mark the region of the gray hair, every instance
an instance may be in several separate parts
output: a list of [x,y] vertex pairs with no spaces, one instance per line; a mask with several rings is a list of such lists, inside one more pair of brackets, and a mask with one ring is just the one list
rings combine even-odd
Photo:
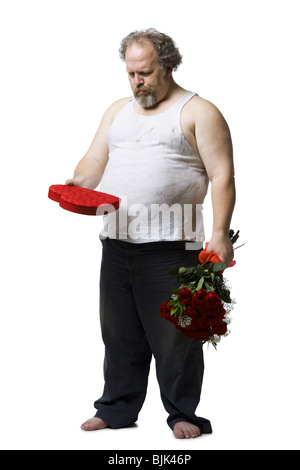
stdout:
[[157,53],[159,62],[164,70],[167,71],[168,68],[172,68],[173,71],[178,70],[177,69],[182,62],[182,57],[175,43],[172,38],[164,34],[159,32],[155,28],[145,29],[146,30],[135,31],[126,36],[122,41],[120,47],[119,52],[121,59],[125,61],[126,52],[129,45],[133,43],[151,43],[155,49]]

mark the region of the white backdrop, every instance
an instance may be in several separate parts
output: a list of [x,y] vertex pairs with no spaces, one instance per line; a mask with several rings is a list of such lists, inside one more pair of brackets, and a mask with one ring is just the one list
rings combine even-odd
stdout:
[[[299,33],[296,0],[186,0],[153,0],[147,4],[112,0],[0,0],[1,92],[1,184],[1,317],[0,340],[1,356],[0,449],[66,450],[127,449],[299,449],[299,313],[297,290],[299,258],[298,238],[299,82]],[[64,183],[89,146],[104,111],[114,100],[131,94],[124,67],[118,56],[119,43],[131,30],[154,27],[172,36],[183,54],[184,63],[175,75],[176,81],[217,105],[229,123],[234,142],[238,200],[231,227],[241,230],[241,240],[247,244],[236,252],[237,266],[227,273],[237,305],[232,315],[231,335],[222,341],[217,351],[205,348],[206,372],[199,414],[212,420],[214,434],[194,440],[176,441],[165,423],[166,415],[161,404],[153,367],[147,397],[136,428],[86,433],[80,430],[80,424],[94,414],[93,403],[102,393],[102,367],[103,353],[98,316],[98,287],[101,247],[98,238],[100,219],[68,213],[46,197],[51,184]],[[211,230],[211,204],[208,196],[205,207],[207,241]]]

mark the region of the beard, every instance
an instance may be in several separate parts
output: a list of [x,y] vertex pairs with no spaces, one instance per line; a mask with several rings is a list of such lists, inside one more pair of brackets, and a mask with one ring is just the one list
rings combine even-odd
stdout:
[[[141,107],[145,108],[150,108],[154,106],[157,102],[157,98],[155,94],[151,88],[146,86],[140,86],[142,87],[138,87],[134,90],[134,94],[135,98]],[[146,93],[140,95],[139,93],[140,91],[144,91]]]

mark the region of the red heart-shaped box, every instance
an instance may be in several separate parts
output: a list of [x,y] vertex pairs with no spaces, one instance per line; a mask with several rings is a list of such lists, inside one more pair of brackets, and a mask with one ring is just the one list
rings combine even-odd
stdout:
[[58,185],[53,185],[49,187],[48,197],[52,200],[58,202],[63,209],[80,214],[89,215],[104,215],[110,213],[119,209],[120,202],[120,198],[112,195],[89,189],[76,186]]

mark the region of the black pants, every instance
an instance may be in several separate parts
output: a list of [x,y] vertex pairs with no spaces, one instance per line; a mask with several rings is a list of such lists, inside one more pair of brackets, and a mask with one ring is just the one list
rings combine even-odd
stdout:
[[137,419],[146,396],[148,377],[152,354],[156,362],[156,371],[163,404],[169,415],[167,421],[172,430],[177,421],[186,421],[197,425],[203,433],[212,433],[209,420],[195,416],[195,412],[200,400],[204,367],[202,346],[200,342],[186,338],[175,327],[160,316],[160,304],[169,299],[171,291],[178,287],[177,280],[168,274],[168,270],[174,265],[186,266],[197,264],[199,251],[185,249],[185,242],[159,242],[140,244],[134,244],[116,240],[104,239],[103,246],[100,287],[100,314],[102,335],[105,346],[104,375],[105,385],[102,397],[95,402],[96,416],[102,418],[112,428],[126,427],[134,423]]

